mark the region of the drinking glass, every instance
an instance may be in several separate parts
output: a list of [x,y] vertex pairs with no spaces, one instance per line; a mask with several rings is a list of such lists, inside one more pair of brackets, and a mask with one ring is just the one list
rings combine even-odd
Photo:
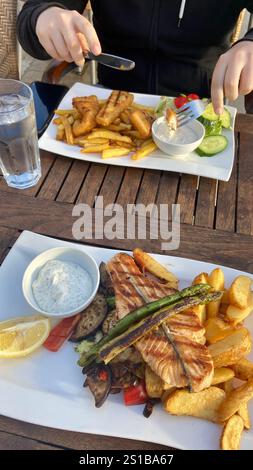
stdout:
[[10,79],[0,79],[0,168],[8,186],[20,189],[24,189],[36,185],[41,176],[41,169],[38,142],[34,104],[32,91],[30,87],[22,82]]

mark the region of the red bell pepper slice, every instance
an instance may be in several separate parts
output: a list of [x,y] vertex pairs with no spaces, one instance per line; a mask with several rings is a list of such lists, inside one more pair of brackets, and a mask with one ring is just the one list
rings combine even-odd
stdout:
[[145,381],[143,380],[144,381],[140,381],[137,385],[126,388],[123,393],[124,397],[124,402],[126,406],[130,406],[137,405],[145,404],[148,400],[148,398],[149,398],[147,394],[145,385]]
[[82,315],[79,314],[72,317],[61,320],[51,331],[48,337],[43,345],[44,347],[52,352],[57,352],[66,340],[70,337],[74,330]]

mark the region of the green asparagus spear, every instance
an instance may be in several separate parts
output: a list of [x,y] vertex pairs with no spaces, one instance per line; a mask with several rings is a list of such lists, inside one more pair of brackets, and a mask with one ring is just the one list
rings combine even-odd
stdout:
[[93,346],[92,346],[88,352],[82,354],[78,362],[78,363],[82,368],[84,366],[88,358],[98,353],[102,346],[103,346],[113,339],[125,332],[127,329],[135,323],[147,317],[151,314],[160,309],[167,306],[172,305],[176,302],[182,299],[196,295],[208,292],[212,287],[207,284],[199,284],[183,289],[183,290],[157,300],[144,305],[133,311],[117,322],[117,324],[110,330],[108,334],[97,343]]
[[100,350],[99,355],[100,359],[106,364],[112,360],[116,356],[136,342],[144,335],[150,332],[154,328],[156,328],[161,325],[164,321],[180,312],[196,305],[209,303],[210,302],[219,300],[222,296],[224,292],[212,292],[198,296],[185,298],[172,305],[173,306],[166,307],[156,312],[152,315],[134,325],[121,335],[108,343]]

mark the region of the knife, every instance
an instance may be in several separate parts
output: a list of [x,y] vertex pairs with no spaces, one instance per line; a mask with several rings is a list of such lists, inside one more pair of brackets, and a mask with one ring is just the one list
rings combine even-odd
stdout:
[[102,53],[99,55],[94,55],[93,53],[89,52],[85,55],[85,59],[97,61],[99,63],[112,68],[122,71],[129,71],[135,68],[135,62],[131,60],[117,56],[104,53]]

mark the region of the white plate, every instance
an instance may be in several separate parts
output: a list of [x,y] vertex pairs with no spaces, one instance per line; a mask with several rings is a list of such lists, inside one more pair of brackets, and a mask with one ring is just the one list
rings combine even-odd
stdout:
[[[196,418],[170,416],[158,405],[149,419],[142,417],[143,406],[125,407],[121,395],[110,396],[101,409],[96,409],[91,395],[87,389],[83,389],[83,377],[80,369],[76,364],[78,358],[71,343],[67,342],[58,353],[52,353],[42,348],[27,358],[8,360],[0,360],[0,414],[28,422],[67,430],[148,441],[183,449],[218,449],[222,427]],[[0,270],[0,319],[2,320],[17,316],[32,314],[33,310],[25,301],[22,294],[22,277],[26,268],[33,258],[45,250],[56,247],[77,245],[49,238],[28,232],[23,232],[4,261]],[[181,280],[180,287],[189,285],[194,276],[203,271],[208,272],[213,269],[214,265],[206,263],[168,256],[157,256],[158,260],[168,265]],[[109,259],[117,251],[88,246],[78,245],[80,249],[92,255],[98,263]],[[243,434],[241,449],[253,449],[253,429]],[[243,273],[230,268],[223,268],[228,285],[236,275]],[[252,317],[246,323],[253,335]],[[253,405],[251,401],[251,418],[253,418]]]
[[[100,154],[81,154],[79,147],[70,146],[64,143],[55,140],[56,132],[56,126],[51,122],[49,126],[39,141],[40,148],[57,154],[72,158],[104,164],[131,167],[169,171],[197,175],[225,181],[229,180],[233,167],[235,151],[234,131],[224,129],[223,133],[228,139],[229,144],[226,150],[217,156],[209,158],[204,157],[200,157],[194,152],[184,157],[170,157],[166,155],[159,149],[150,156],[139,161],[133,161],[130,156],[102,160]],[[76,83],[68,92],[64,97],[58,108],[67,109],[72,108],[72,98],[76,96],[97,95],[99,99],[106,99],[112,91],[110,90],[91,86],[80,83]],[[135,102],[149,106],[156,106],[159,101],[160,97],[155,95],[135,94]],[[227,106],[232,116],[232,127],[234,130],[235,119],[237,111],[234,107]]]

